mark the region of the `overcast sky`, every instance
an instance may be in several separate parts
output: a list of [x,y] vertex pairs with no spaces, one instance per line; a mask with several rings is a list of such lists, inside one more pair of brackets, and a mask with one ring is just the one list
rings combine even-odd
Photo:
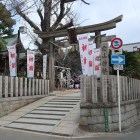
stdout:
[[120,15],[123,15],[123,21],[116,24],[117,25],[116,28],[106,32],[102,32],[105,33],[108,35],[115,35],[123,40],[123,44],[138,42],[140,42],[140,0],[85,0],[90,3],[92,3],[90,5],[86,5],[80,2],[76,2],[74,6],[73,7],[75,11],[79,13],[79,19],[78,23],[83,22],[81,25],[91,25],[96,24],[110,20]]
[[[133,43],[138,42],[140,42],[140,0],[84,0],[92,4],[88,5],[87,5],[79,1],[82,1],[80,0],[76,1],[78,2],[74,2],[73,9],[77,14],[78,12],[79,18],[78,23],[81,23],[80,26],[91,25],[100,23],[105,22],[114,18],[120,15],[123,15],[123,21],[116,24],[117,25],[115,29],[112,29],[108,31],[104,32],[102,32],[102,34],[106,33],[106,35],[115,35],[123,40],[123,44]],[[22,40],[24,40],[25,47],[35,48],[34,47],[34,43],[30,43],[33,41],[30,41],[29,37],[28,37],[24,35],[24,36]],[[34,13],[31,17],[35,20],[33,21],[37,21],[36,23],[39,24],[37,19],[38,16],[34,16]],[[16,31],[18,28],[19,27],[15,28],[15,33],[17,33],[17,31]],[[22,24],[20,25],[23,25],[23,21]],[[26,39],[26,44],[25,42]]]

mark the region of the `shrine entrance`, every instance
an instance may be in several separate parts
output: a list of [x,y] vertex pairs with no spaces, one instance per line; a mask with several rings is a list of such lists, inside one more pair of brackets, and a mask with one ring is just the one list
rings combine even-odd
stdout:
[[75,27],[67,29],[57,30],[53,32],[47,32],[41,33],[43,32],[35,31],[35,33],[41,38],[50,39],[50,43],[49,58],[49,72],[50,88],[50,92],[52,92],[53,91],[55,86],[54,84],[55,78],[54,61],[54,54],[55,46],[57,45],[53,45],[57,42],[55,41],[51,41],[58,37],[61,37],[68,36],[70,40],[72,40],[71,39],[75,41],[76,39],[76,35],[80,34],[89,33],[95,33],[95,36],[91,36],[91,40],[95,40],[96,46],[96,48],[100,48],[101,46],[101,42],[107,42],[112,40],[116,36],[110,36],[102,35],[101,32],[104,31],[109,30],[115,28],[116,28],[116,23],[122,21],[123,16],[121,15],[113,19],[106,22],[105,22],[98,24],[86,26],[79,27],[75,28]]

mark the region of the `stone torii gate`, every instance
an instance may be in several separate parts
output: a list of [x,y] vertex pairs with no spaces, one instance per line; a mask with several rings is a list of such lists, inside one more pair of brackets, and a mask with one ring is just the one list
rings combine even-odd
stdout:
[[[95,32],[95,35],[96,39],[95,37],[96,48],[100,48],[101,38],[101,31],[104,31],[112,29],[116,27],[116,23],[120,22],[121,21],[122,21],[123,16],[121,15],[113,19],[106,22],[105,22],[98,24],[86,26],[79,27],[75,28],[76,35],[77,34],[91,33]],[[55,77],[54,72],[54,46],[53,41],[52,43],[50,39],[49,49],[50,47],[49,55],[50,53],[49,58],[49,75],[50,87],[50,91],[51,93],[54,89],[54,75]],[[61,29],[63,30],[58,30],[51,32],[52,31],[48,32],[44,32],[34,31],[40,38],[44,38],[49,39],[53,38],[60,37],[68,36],[68,30],[66,29]]]

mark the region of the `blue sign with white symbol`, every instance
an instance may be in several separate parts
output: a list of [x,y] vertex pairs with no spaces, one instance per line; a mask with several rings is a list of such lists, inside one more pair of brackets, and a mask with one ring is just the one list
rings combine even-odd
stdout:
[[115,47],[120,45],[120,41],[119,40],[115,40],[113,45],[115,46]]
[[115,64],[124,65],[125,63],[125,55],[111,55],[111,64]]

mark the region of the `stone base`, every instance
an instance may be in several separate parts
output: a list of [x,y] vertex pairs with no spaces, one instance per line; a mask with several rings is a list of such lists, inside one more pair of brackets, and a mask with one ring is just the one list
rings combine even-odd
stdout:
[[0,117],[1,117],[10,113],[22,107],[35,101],[42,98],[42,97],[46,97],[43,95],[44,96],[40,95],[35,95],[37,96],[27,96],[23,97],[25,96],[20,97],[16,97],[4,98],[0,99]]
[[[92,132],[106,132],[105,126],[108,126],[108,130],[107,131],[118,131],[119,129],[119,122],[118,109],[117,105],[111,106],[106,106],[107,112],[106,119],[105,118],[105,111],[104,113],[105,105],[104,107],[100,105],[101,106],[95,105],[97,106],[93,105],[93,106],[89,108],[89,106],[81,107],[80,112],[80,121],[79,126],[81,129],[85,129]],[[138,100],[136,101],[125,102],[121,104],[121,115],[122,129],[126,129],[127,128],[131,125],[139,121],[140,115],[139,110],[140,112],[140,99],[138,102]],[[105,125],[105,120],[106,120],[106,124],[108,125]]]

